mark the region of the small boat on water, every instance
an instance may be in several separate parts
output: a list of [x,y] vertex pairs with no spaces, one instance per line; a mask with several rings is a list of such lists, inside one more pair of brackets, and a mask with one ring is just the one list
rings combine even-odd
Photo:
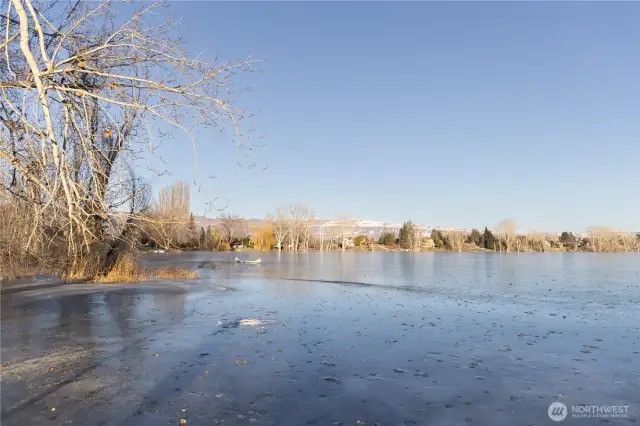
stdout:
[[261,259],[259,258],[255,260],[242,260],[237,257],[235,257],[235,261],[236,263],[253,264],[259,264],[261,263]]

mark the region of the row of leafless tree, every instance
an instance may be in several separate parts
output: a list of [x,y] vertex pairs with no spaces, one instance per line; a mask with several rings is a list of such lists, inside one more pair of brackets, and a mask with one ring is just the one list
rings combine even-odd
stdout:
[[[561,235],[536,232],[518,233],[516,225],[512,220],[505,220],[498,223],[492,234],[495,238],[494,244],[491,248],[497,251],[514,252],[545,252],[562,250],[563,251],[606,252],[640,252],[640,233],[619,231],[611,228],[601,226],[588,228],[585,234],[578,236],[564,231]],[[456,251],[461,251],[466,247],[474,245],[468,232],[458,231],[444,232],[449,248]]]
[[338,220],[326,221],[319,221],[315,219],[315,215],[307,206],[300,204],[294,204],[289,206],[278,208],[274,214],[268,214],[266,220],[272,230],[275,249],[282,251],[304,251],[312,249],[325,250],[333,250],[337,248],[343,251],[353,246],[353,238],[357,229],[356,222],[347,215],[342,215]]
[[[593,227],[588,229],[586,235],[578,237],[566,232],[561,236],[536,232],[518,233],[516,222],[507,219],[500,222],[489,232],[491,241],[481,247],[497,251],[514,252],[584,251],[595,252],[640,252],[640,234],[618,231],[604,227]],[[339,220],[327,221],[316,221],[306,206],[294,205],[278,209],[275,214],[266,216],[273,236],[274,249],[293,251],[313,249],[321,250],[352,249],[357,230],[356,222],[347,215],[342,215]],[[407,222],[396,236],[397,246],[413,251],[429,250],[440,246],[434,243],[432,236],[428,236],[424,227]],[[474,242],[470,232],[458,230],[448,230],[437,232],[443,239],[441,248],[460,252],[464,250],[479,248],[478,241]],[[375,249],[373,234],[382,232],[384,230],[370,230],[369,235],[360,235],[358,240],[371,249]],[[311,232],[313,226],[315,231]]]
[[[224,213],[220,215],[214,228],[198,231],[190,213],[188,184],[179,182],[161,190],[157,201],[150,210],[146,228],[151,239],[164,248],[188,247],[218,250],[220,243],[228,243],[223,249],[241,241],[249,234],[253,243],[261,250],[273,248],[286,251],[327,250],[346,250],[353,247],[356,240],[359,247],[367,247],[374,251],[376,245],[373,236],[382,230],[372,230],[366,235],[356,235],[358,223],[345,214],[337,220],[317,221],[312,211],[305,205],[295,204],[277,209],[275,213],[267,215],[266,225],[248,229],[245,220],[234,214]],[[535,232],[519,233],[515,222],[511,220],[502,220],[489,232],[491,241],[480,243],[478,239],[479,231],[468,232],[459,230],[434,230],[431,236],[427,236],[425,227],[408,222],[403,225],[398,235],[393,235],[392,244],[411,251],[427,250],[438,247],[459,252],[481,246],[495,251],[516,252],[543,252],[563,250],[601,252],[630,251],[640,251],[640,238],[637,234],[620,232],[604,227],[589,228],[586,236],[578,237],[565,232],[560,236]]]
[[606,227],[592,227],[587,230],[587,235],[583,244],[586,250],[594,252],[640,252],[640,233],[636,234],[627,232],[622,232]]
[[266,220],[271,226],[274,237],[275,248],[279,250],[300,251],[309,250],[312,234],[312,226],[314,222],[314,215],[307,206],[299,204],[289,206],[277,209],[274,215],[268,215]]

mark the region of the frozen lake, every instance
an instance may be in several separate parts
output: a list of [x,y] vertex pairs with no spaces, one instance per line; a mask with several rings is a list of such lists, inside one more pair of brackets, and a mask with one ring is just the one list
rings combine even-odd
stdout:
[[[198,269],[200,280],[118,285],[63,285],[51,280],[35,280],[2,288],[2,425],[177,425],[182,418],[190,425],[463,425],[634,424],[640,410],[640,254],[535,253],[527,254],[466,253],[212,253],[146,254],[145,263]],[[546,411],[554,400],[568,405],[626,405],[628,418],[567,418],[559,423],[552,422]],[[233,264],[233,257],[263,259],[260,265]]]

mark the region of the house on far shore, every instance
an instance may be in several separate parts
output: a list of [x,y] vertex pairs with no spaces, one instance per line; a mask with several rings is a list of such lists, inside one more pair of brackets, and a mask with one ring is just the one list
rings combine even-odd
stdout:
[[435,248],[435,243],[432,238],[424,238],[423,241],[422,248],[425,249],[431,249]]
[[355,247],[354,240],[355,239],[351,237],[347,239],[346,238],[345,245],[345,249],[351,249]]

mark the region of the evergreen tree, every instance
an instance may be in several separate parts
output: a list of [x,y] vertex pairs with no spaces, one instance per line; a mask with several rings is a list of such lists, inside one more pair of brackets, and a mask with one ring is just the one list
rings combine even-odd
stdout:
[[495,250],[497,245],[497,243],[496,239],[491,231],[486,227],[485,228],[483,236],[484,248],[487,249]]
[[571,233],[566,231],[564,231],[561,235],[559,239],[559,240],[563,245],[566,249],[572,249],[576,248],[577,242],[578,242],[576,237]]
[[198,248],[201,249],[205,249],[206,247],[206,233],[204,228],[202,226],[200,229],[198,240]]
[[210,225],[209,224],[206,230],[205,241],[205,249],[208,250],[213,250],[214,248],[214,237],[212,229]]
[[414,236],[415,232],[415,225],[410,221],[405,222],[399,232],[399,243],[401,247],[407,249],[411,249]]
[[192,247],[197,245],[197,242],[198,234],[194,217],[192,213],[191,212],[189,221],[187,226],[188,234],[188,241],[187,245],[192,246]]
[[382,245],[384,245],[389,246],[394,244],[396,239],[396,237],[395,233],[386,231],[388,232],[383,232],[380,236],[378,243]]
[[466,243],[474,244],[479,247],[483,247],[483,234],[478,230],[474,228],[471,232],[467,239]]

